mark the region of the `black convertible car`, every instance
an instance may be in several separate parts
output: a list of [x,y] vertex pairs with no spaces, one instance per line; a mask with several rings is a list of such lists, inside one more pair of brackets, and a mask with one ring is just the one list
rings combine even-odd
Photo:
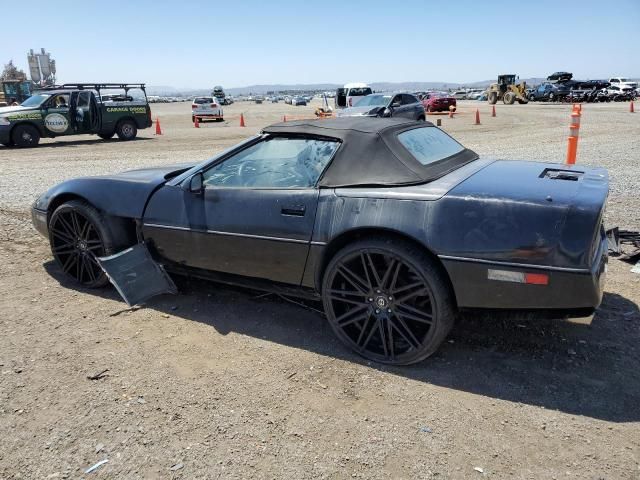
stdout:
[[113,175],[69,180],[54,187],[37,199],[32,211],[34,227],[49,239],[54,257],[63,271],[85,286],[98,287],[108,283],[100,259],[136,245],[146,247],[152,258],[166,270],[256,287],[289,290],[322,298],[327,318],[340,339],[364,357],[385,363],[410,364],[430,356],[447,336],[460,309],[518,310],[560,317],[589,315],[601,301],[607,254],[602,217],[608,193],[608,173],[602,169],[531,162],[482,159],[430,123],[393,119],[340,118],[280,123],[266,128],[259,134],[199,165],[143,169]]

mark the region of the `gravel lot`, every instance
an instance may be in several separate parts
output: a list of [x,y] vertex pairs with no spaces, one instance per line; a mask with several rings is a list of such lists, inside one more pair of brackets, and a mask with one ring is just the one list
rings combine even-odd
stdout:
[[[31,229],[28,208],[39,193],[67,178],[162,164],[204,159],[285,116],[311,116],[315,106],[235,104],[224,109],[228,121],[192,128],[189,103],[153,105],[153,115],[159,117],[165,134],[157,138],[149,128],[135,142],[103,141],[87,135],[44,141],[38,149],[0,149],[0,326],[4,332],[0,342],[0,478],[389,478],[640,479],[640,275],[631,273],[630,265],[611,259],[604,301],[590,326],[519,319],[466,318],[459,322],[438,355],[414,367],[390,368],[368,363],[341,347],[321,315],[273,296],[201,282],[179,280],[181,295],[159,297],[144,308],[129,312],[113,290],[86,291],[68,284],[52,260],[46,242]],[[497,106],[497,118],[491,118],[487,103],[460,102],[461,113],[452,120],[442,115],[443,129],[485,157],[564,161],[570,106],[540,104]],[[640,114],[629,114],[626,102],[583,106],[578,164],[606,166],[612,179],[607,224],[640,230]],[[102,459],[110,460],[90,475],[83,471]],[[482,126],[473,126],[473,111],[480,106]],[[107,368],[100,381],[86,378]],[[240,112],[244,112],[247,128],[238,127]]]

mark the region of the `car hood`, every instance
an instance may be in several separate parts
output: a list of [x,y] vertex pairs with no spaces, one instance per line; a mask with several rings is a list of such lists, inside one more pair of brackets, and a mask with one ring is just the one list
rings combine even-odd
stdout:
[[40,210],[49,210],[51,203],[57,204],[60,198],[80,197],[101,210],[115,216],[134,218],[141,218],[146,203],[151,194],[168,180],[177,176],[194,166],[190,163],[131,170],[115,174],[76,178],[63,182],[51,188],[37,199],[34,206]]
[[160,166],[129,170],[114,174],[92,177],[87,177],[90,179],[111,179],[130,182],[153,183],[161,183],[174,177],[193,167],[194,163],[184,163],[165,166]]
[[379,109],[385,107],[381,106],[373,106],[359,107],[351,107],[340,110],[337,114],[337,116],[358,116],[367,115],[370,111]]
[[0,107],[0,115],[12,113],[25,111],[30,110],[32,110],[32,108],[19,106],[8,106],[6,107]]

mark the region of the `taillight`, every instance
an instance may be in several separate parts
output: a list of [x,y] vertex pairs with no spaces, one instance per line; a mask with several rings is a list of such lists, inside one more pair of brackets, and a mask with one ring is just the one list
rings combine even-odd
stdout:
[[195,109],[199,106],[197,104],[192,104],[192,109]]
[[349,98],[349,105],[351,108],[352,104],[352,98]]
[[217,104],[213,103],[209,106],[211,106],[213,108],[217,107]]

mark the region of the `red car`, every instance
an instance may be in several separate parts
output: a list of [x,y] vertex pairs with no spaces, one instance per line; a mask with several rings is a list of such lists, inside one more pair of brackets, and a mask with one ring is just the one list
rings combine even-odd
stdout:
[[457,104],[456,99],[446,93],[440,92],[427,92],[422,94],[420,98],[422,102],[426,112],[434,112],[449,111],[452,105],[455,112]]

